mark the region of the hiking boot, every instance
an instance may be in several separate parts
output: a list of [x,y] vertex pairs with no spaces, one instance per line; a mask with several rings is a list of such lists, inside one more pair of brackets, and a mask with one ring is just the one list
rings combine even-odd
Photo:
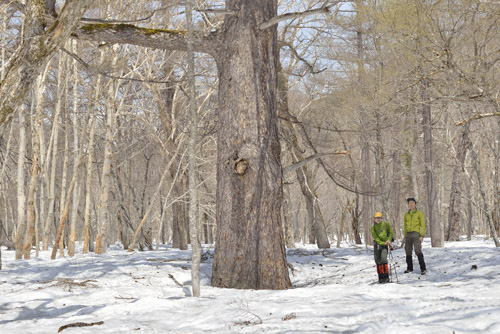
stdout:
[[408,269],[403,272],[405,273],[411,273],[413,270]]
[[427,270],[423,270],[422,272],[421,270],[421,275],[425,275],[427,272]]

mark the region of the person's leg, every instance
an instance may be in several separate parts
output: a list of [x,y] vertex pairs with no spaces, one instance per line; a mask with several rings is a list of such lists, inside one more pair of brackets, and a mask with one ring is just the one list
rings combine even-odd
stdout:
[[417,238],[415,242],[415,252],[417,256],[418,259],[421,272],[421,274],[425,274],[426,272],[426,266],[423,254],[421,250],[421,243],[419,238]]
[[388,251],[387,247],[383,247],[381,253],[381,261],[382,269],[381,267],[382,273],[382,283],[385,283],[390,281],[389,276],[388,263],[387,259]]
[[404,273],[408,273],[413,271],[413,266],[412,255],[414,240],[414,233],[412,232],[408,232],[405,237],[405,249],[406,257],[407,269]]
[[374,257],[377,269],[377,273],[379,282],[380,284],[382,281],[382,276],[381,253],[381,247],[376,243],[374,243]]

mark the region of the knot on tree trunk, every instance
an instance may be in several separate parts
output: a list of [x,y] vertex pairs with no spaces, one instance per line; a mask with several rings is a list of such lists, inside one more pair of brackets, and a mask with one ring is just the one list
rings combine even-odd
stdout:
[[241,159],[236,160],[234,166],[234,168],[235,172],[241,176],[245,174],[247,169],[248,169],[249,164],[247,160],[243,158],[239,158]]

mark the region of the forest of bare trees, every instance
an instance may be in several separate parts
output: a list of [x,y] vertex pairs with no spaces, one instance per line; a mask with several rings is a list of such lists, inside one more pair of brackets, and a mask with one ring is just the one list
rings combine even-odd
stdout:
[[354,0],[350,1],[246,0],[209,1],[75,0],[0,1],[0,6],[0,244],[15,248],[17,259],[28,259],[50,249],[53,256],[72,256],[78,251],[104,254],[108,245],[119,244],[126,250],[157,250],[159,243],[182,249],[199,244],[215,245],[212,285],[220,287],[287,289],[290,285],[284,248],[300,243],[316,244],[319,248],[339,247],[342,241],[371,244],[369,229],[373,212],[381,210],[394,227],[396,238],[400,238],[407,197],[415,197],[426,216],[432,247],[442,247],[445,242],[477,234],[493,238],[497,247],[500,224],[500,3],[496,1],[464,0]]

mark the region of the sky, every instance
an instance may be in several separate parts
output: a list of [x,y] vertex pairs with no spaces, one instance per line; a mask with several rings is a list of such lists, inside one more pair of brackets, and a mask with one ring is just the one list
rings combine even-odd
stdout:
[[113,245],[105,255],[83,254],[50,260],[51,250],[40,253],[40,257],[27,260],[14,260],[15,252],[2,247],[3,268],[0,272],[0,334],[38,334],[57,333],[63,326],[77,323],[92,324],[92,326],[63,328],[60,333],[177,333],[406,333],[457,333],[500,333],[500,258],[492,240],[484,240],[484,236],[475,236],[472,241],[447,242],[444,248],[431,248],[429,239],[424,240],[423,249],[428,271],[427,275],[420,275],[417,259],[414,255],[415,272],[408,274],[402,273],[406,268],[404,249],[392,250],[395,272],[392,283],[378,284],[372,249],[345,243],[342,248],[319,250],[314,246],[298,244],[296,249],[287,249],[287,258],[293,269],[290,274],[294,288],[287,290],[243,290],[212,288],[210,280],[213,249],[204,246],[206,260],[200,265],[201,298],[191,297],[190,251],[175,250],[166,245],[160,245],[159,251],[127,252],[119,245]]

